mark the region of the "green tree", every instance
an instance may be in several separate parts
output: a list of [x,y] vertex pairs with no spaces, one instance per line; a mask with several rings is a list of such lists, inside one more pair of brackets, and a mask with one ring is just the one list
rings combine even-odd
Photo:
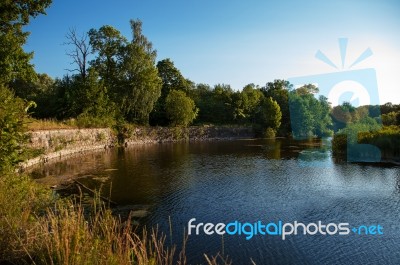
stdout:
[[[80,102],[75,101],[77,98],[81,99],[78,94],[79,90],[75,78],[68,75],[65,75],[62,79],[57,78],[55,81],[54,88],[47,94],[43,98],[49,100],[48,105],[49,111],[47,117],[55,117],[60,120],[68,118],[75,117],[82,111],[82,107],[80,106]],[[39,104],[39,110],[41,107]]]
[[281,124],[278,134],[281,135],[286,135],[290,134],[292,130],[291,127],[291,122],[290,117],[291,117],[289,109],[289,93],[292,89],[292,85],[287,81],[278,79],[273,82],[268,82],[265,87],[262,87],[261,90],[264,94],[265,97],[270,97],[276,101],[280,107],[282,113],[282,117]]
[[30,113],[33,117],[40,118],[48,118],[55,117],[55,103],[57,99],[54,94],[55,82],[51,77],[46,74],[37,74],[37,79],[28,81],[18,78],[11,82],[9,86],[16,96],[25,100],[30,101],[34,101],[38,106]]
[[49,75],[45,74],[36,74],[36,79],[27,81],[28,80],[20,79],[19,78],[15,79],[9,84],[9,88],[14,92],[15,96],[19,97],[26,100],[32,101],[36,101],[39,96],[47,91],[54,85],[54,81]]
[[29,114],[36,118],[54,118],[56,115],[56,103],[58,99],[55,94],[56,81],[47,75],[45,74],[38,74],[38,79],[39,81],[35,83],[34,96],[31,98],[26,98],[26,99],[34,101],[38,106]]
[[208,109],[208,115],[211,119],[210,122],[218,124],[229,124],[233,123],[234,114],[233,116],[234,110],[233,101],[232,97],[234,93],[230,85],[224,84],[218,84],[213,87],[212,95],[211,100],[209,104],[211,104],[210,109]]
[[171,90],[166,99],[166,112],[172,126],[187,126],[196,118],[198,111],[193,100],[187,96],[186,96],[185,92],[176,90]]
[[162,88],[162,94],[168,95],[170,90],[174,89],[177,90],[181,90],[187,93],[192,87],[192,83],[189,79],[184,78],[179,69],[176,68],[173,62],[168,58],[163,60],[162,60],[157,63],[158,74],[162,80],[163,87]]
[[197,117],[196,120],[197,123],[201,123],[212,122],[212,109],[210,109],[212,106],[212,96],[213,92],[211,87],[207,84],[197,84],[195,88],[191,93],[191,97],[194,101],[196,106],[199,108],[199,112]]
[[162,81],[158,75],[158,71],[155,65],[156,54],[156,50],[153,49],[152,45],[142,33],[142,22],[139,20],[130,20],[133,37],[133,40],[125,47],[123,56],[121,69],[123,78],[122,85],[118,93],[117,103],[121,105],[121,111],[128,120],[144,124],[149,124],[149,116],[161,94]]
[[96,56],[94,60],[90,61],[90,65],[95,68],[96,71],[103,80],[105,85],[113,95],[114,98],[118,92],[119,79],[121,78],[121,62],[125,47],[128,43],[127,39],[116,29],[108,25],[106,25],[99,28],[98,30],[94,29],[89,30],[88,34],[89,38],[89,44],[92,48],[93,52]]
[[77,118],[78,124],[85,127],[111,127],[115,125],[116,119],[116,110],[115,105],[108,96],[107,90],[103,83],[103,81],[99,79],[98,75],[94,69],[90,69],[87,75],[86,79],[81,88],[83,92],[82,96],[85,102],[83,106],[82,113],[79,114]]
[[307,138],[313,136],[313,127],[314,121],[312,113],[312,109],[308,106],[308,101],[305,97],[300,95],[294,91],[290,92],[289,101],[291,120],[291,125],[293,137],[302,139],[303,138]]
[[257,107],[264,98],[263,94],[254,84],[246,85],[240,93],[235,93],[233,96],[234,114],[234,118],[238,123],[247,122],[254,122],[255,114]]
[[263,98],[258,106],[256,113],[256,124],[258,128],[255,128],[262,131],[263,133],[268,130],[269,131],[272,129],[275,133],[279,128],[281,125],[282,113],[279,104],[274,100],[270,97],[266,97],[268,98]]
[[333,108],[331,112],[331,116],[333,121],[333,128],[335,132],[346,127],[346,125],[352,122],[356,122],[356,108],[352,106],[349,102],[343,102],[342,104],[334,107]]
[[149,115],[161,93],[161,80],[155,65],[156,53],[152,46],[152,43],[142,34],[142,22],[138,20],[130,20],[133,38],[129,43],[119,32],[119,31],[110,26],[103,26],[99,30],[91,29],[89,32],[90,44],[97,56],[91,63],[91,64],[99,74],[111,96],[110,98],[114,101],[119,108],[119,110],[126,120],[143,124],[148,124],[149,120]]
[[320,96],[318,101],[314,101],[315,111],[314,109],[315,125],[315,135],[319,137],[321,137],[332,136],[333,132],[333,124],[332,119],[330,114],[331,112],[331,106],[326,97],[322,96]]
[[23,46],[26,42],[29,32],[24,32],[22,27],[28,24],[31,17],[33,18],[40,14],[45,14],[45,9],[51,4],[51,0],[23,0],[19,1],[11,0],[4,0],[0,2],[0,83],[4,84],[8,84],[17,78],[28,81],[36,78],[33,66],[30,61],[33,56],[33,53],[28,53],[23,50]]
[[297,138],[320,137],[332,135],[332,121],[330,115],[330,106],[326,97],[322,96],[318,99],[315,98],[314,93],[318,92],[318,88],[316,86],[309,84],[289,92],[289,101],[291,120],[291,124],[293,136]]
[[306,95],[315,94],[319,92],[319,88],[316,86],[312,84],[308,84],[301,86],[302,87],[296,89],[296,93],[299,95],[303,96]]
[[168,124],[168,120],[165,109],[165,101],[167,96],[171,90],[180,90],[189,93],[193,86],[193,82],[183,77],[180,71],[175,67],[173,62],[169,59],[164,59],[157,63],[158,74],[162,81],[161,95],[157,101],[153,110],[150,116],[150,124],[155,125],[159,125],[164,126]]

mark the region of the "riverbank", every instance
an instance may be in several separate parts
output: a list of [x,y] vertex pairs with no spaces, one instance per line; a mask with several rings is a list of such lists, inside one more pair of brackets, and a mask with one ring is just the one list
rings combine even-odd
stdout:
[[26,147],[37,152],[41,155],[29,159],[19,165],[19,169],[23,170],[34,165],[42,163],[46,163],[50,160],[55,159],[64,158],[74,154],[80,154],[91,151],[111,148],[119,145],[124,147],[141,144],[153,144],[167,142],[190,141],[200,141],[223,140],[250,138],[254,138],[254,133],[251,127],[225,126],[206,126],[178,127],[149,127],[129,126],[122,132],[117,132],[109,128],[83,129],[69,129],[41,130],[29,132],[29,141]]
[[[3,235],[0,239],[0,264],[95,264],[186,264],[185,238],[182,249],[166,242],[166,236],[155,229],[151,230],[136,231],[133,218],[137,216],[138,212],[130,211],[126,218],[116,217],[114,212],[109,208],[111,201],[105,201],[96,192],[90,206],[86,205],[82,193],[76,199],[56,197],[54,192],[25,174],[17,174],[14,169],[0,177],[0,229]],[[109,129],[68,129],[46,130],[30,132],[30,139],[23,149],[40,150],[41,155],[25,162],[25,166],[46,162],[52,159],[88,152],[100,151],[119,145],[127,146],[137,144],[155,144],[163,142],[221,140],[253,137],[251,128],[235,127],[209,127],[171,128],[134,127],[125,134],[122,143],[117,133]],[[231,264],[224,255],[204,256],[206,264]]]

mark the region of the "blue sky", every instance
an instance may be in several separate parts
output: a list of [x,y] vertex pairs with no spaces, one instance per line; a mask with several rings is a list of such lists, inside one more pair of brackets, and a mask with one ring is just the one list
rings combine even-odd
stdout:
[[[70,59],[65,54],[69,47],[61,45],[69,28],[75,28],[79,32],[86,32],[92,28],[98,28],[104,25],[111,25],[120,30],[127,38],[131,38],[129,20],[138,18],[143,21],[143,30],[158,52],[158,59],[170,58],[186,77],[197,83],[206,83],[212,85],[219,83],[229,84],[235,89],[240,89],[249,82],[262,86],[271,80],[343,71],[353,61],[368,47],[373,51],[373,55],[352,69],[374,68],[376,70],[381,104],[387,102],[400,103],[400,0],[343,1],[277,1],[195,0],[191,1],[177,0],[152,0],[148,1],[128,0],[104,1],[73,0],[67,1],[53,0],[53,4],[47,11],[47,16],[39,16],[26,28],[31,34],[25,47],[27,51],[35,51],[34,62],[37,72],[44,72],[53,77],[61,77],[66,73],[65,68],[73,68],[69,65]],[[340,64],[340,53],[337,39],[343,37],[349,38],[345,68],[337,70],[316,59],[315,54],[319,49],[334,62]]]

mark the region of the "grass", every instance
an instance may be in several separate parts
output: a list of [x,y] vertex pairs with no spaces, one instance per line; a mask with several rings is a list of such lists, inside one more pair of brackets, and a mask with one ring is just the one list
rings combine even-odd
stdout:
[[[90,208],[84,207],[81,202],[77,202],[70,199],[60,199],[51,192],[33,181],[28,176],[9,173],[4,175],[0,179],[0,263],[13,264],[96,264],[115,265],[135,264],[139,265],[174,264],[187,264],[185,251],[187,236],[183,240],[182,249],[178,252],[175,246],[167,247],[166,236],[157,232],[157,229],[151,229],[149,233],[144,229],[141,233],[137,233],[131,223],[129,217],[126,222],[112,215],[110,210],[96,195]],[[211,257],[205,256],[205,262],[210,265],[217,264],[232,264],[224,255],[218,255]]]
[[40,219],[40,239],[35,247],[38,255],[32,259],[39,264],[119,264],[173,264],[175,249],[164,248],[165,236],[159,236],[157,231],[153,230],[149,236],[145,231],[140,237],[132,231],[132,227],[129,220],[124,223],[112,216],[110,211],[101,206],[86,218],[84,209],[81,205],[67,204],[62,204],[53,209],[48,211],[46,215]]
[[54,119],[42,119],[38,120],[38,119],[29,118],[27,122],[27,127],[29,131],[47,130],[64,129],[77,129],[78,127],[76,120],[72,119],[64,121],[58,121]]
[[115,120],[108,118],[99,118],[81,115],[76,119],[71,118],[71,119],[60,121],[53,119],[39,119],[29,118],[27,122],[27,127],[28,131],[50,130],[65,129],[91,128],[102,128],[111,127],[115,125]]

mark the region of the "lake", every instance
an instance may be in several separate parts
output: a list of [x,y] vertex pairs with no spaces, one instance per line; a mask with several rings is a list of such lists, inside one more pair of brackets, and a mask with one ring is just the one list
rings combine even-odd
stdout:
[[[117,211],[132,209],[137,213],[136,218],[139,223],[148,227],[158,226],[167,236],[166,241],[181,245],[184,231],[188,231],[188,221],[196,217],[195,225],[199,223],[227,224],[232,222],[251,223],[299,223],[347,223],[349,229],[361,228],[354,233],[351,229],[348,234],[303,234],[301,229],[297,235],[287,235],[284,241],[280,235],[258,233],[248,240],[245,234],[206,235],[202,229],[199,235],[192,234],[188,237],[186,251],[189,264],[204,263],[203,253],[214,255],[219,252],[229,256],[235,264],[250,264],[250,258],[257,264],[400,264],[400,168],[335,162],[330,153],[329,140],[290,141],[286,139],[258,139],[226,141],[159,144],[134,146],[123,149],[113,149],[49,163],[44,166],[33,168],[31,174],[41,182],[50,182],[56,178],[79,177],[79,181],[91,188],[102,188],[104,194],[111,194],[111,199],[119,204]],[[382,235],[373,229],[366,233],[370,227],[382,227]],[[172,225],[172,238],[170,238],[169,218]]]

